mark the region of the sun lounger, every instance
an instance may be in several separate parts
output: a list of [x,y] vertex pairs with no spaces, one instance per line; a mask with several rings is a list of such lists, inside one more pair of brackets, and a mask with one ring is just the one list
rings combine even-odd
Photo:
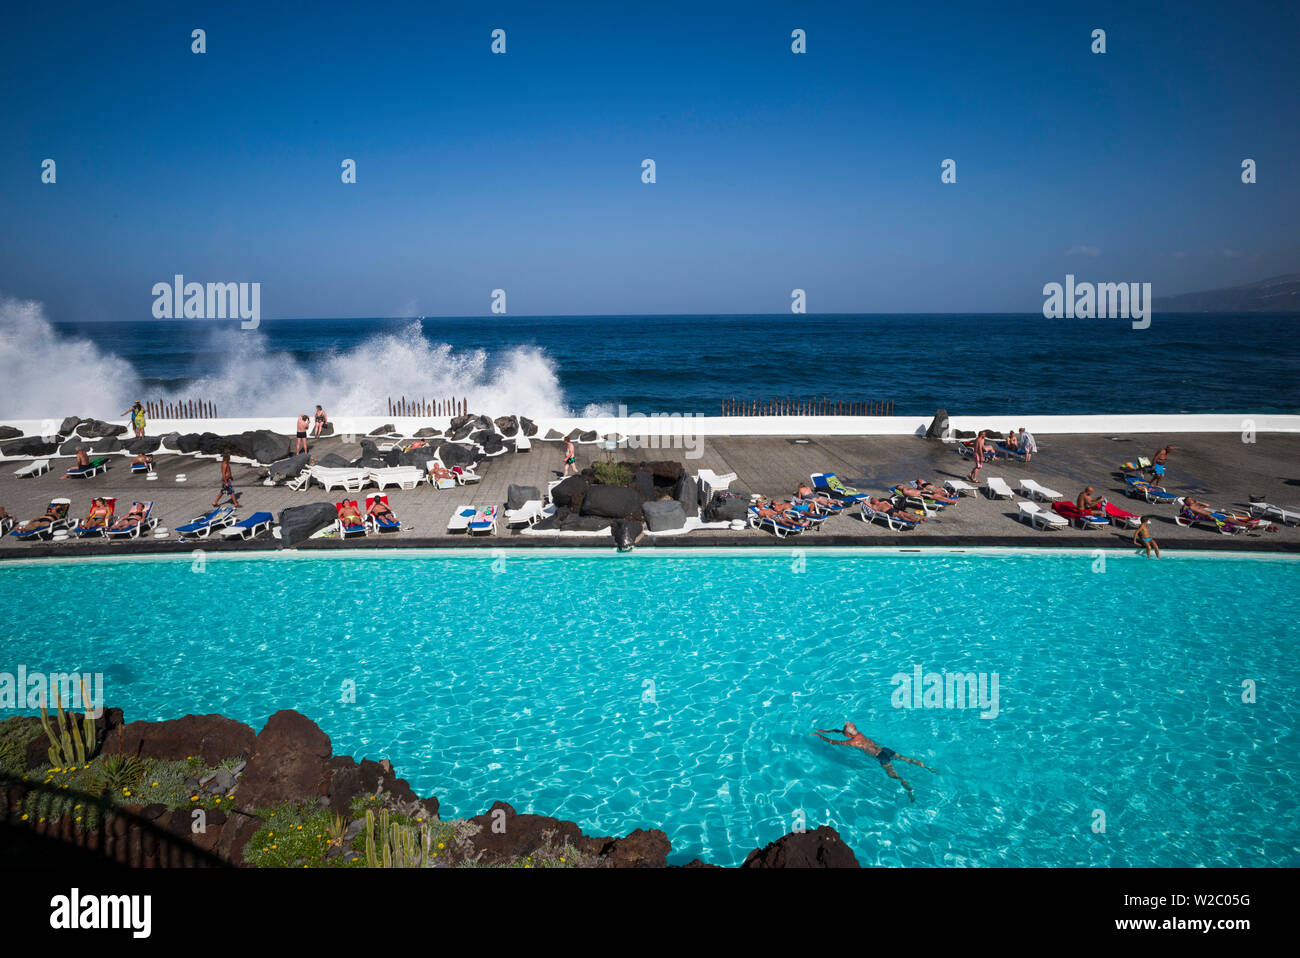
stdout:
[[1250,512],[1253,517],[1272,519],[1287,525],[1300,524],[1300,510],[1287,509],[1266,503],[1251,503]]
[[441,467],[441,463],[435,459],[431,459],[426,462],[426,475],[427,481],[437,489],[445,489],[454,488],[457,484],[454,474],[450,476],[446,476],[439,478],[434,475],[435,469]]
[[480,482],[482,478],[476,473],[473,465],[467,467],[463,466],[459,466],[451,467],[450,471],[456,479],[457,484],[462,485]]
[[57,498],[52,500],[47,508],[45,515],[53,515],[52,520],[28,531],[24,531],[21,527],[14,528],[10,534],[20,540],[51,538],[55,532],[72,529],[77,521],[69,516],[71,501],[66,498]]
[[14,476],[18,478],[23,478],[36,477],[50,470],[51,466],[50,460],[48,458],[36,460],[21,467],[14,472]]
[[1019,518],[1034,527],[1041,528],[1045,530],[1062,528],[1069,525],[1069,521],[1061,515],[1043,510],[1037,503],[1030,501],[1018,502]]
[[132,508],[143,505],[143,513],[141,517],[130,520],[119,528],[108,528],[104,534],[109,538],[138,538],[141,532],[153,529],[158,520],[151,515],[154,504],[151,500],[146,502],[134,502]]
[[1126,488],[1125,492],[1130,497],[1144,500],[1150,503],[1170,503],[1177,502],[1181,497],[1149,482],[1135,477],[1125,477]]
[[842,499],[851,502],[859,502],[870,497],[871,494],[846,486],[833,472],[811,474],[810,479],[813,485],[814,490],[824,493],[838,499]]
[[80,538],[104,537],[106,529],[112,524],[116,506],[117,497],[103,497],[103,501],[107,509],[107,514],[99,518],[92,523],[89,518],[79,521],[70,532]]
[[[285,483],[286,487],[293,491],[304,491],[309,487],[313,476],[314,467],[308,466],[303,469],[297,476],[287,480]],[[268,477],[267,484],[273,485],[274,481]]]
[[238,538],[246,540],[252,539],[271,528],[273,521],[273,515],[268,512],[258,512],[243,520],[234,523],[221,529],[221,536],[228,538]]
[[153,472],[153,462],[142,463],[132,462],[130,465],[130,470],[133,475],[138,474],[148,474]]
[[75,467],[69,468],[66,472],[67,477],[91,478],[98,474],[107,470],[107,463],[108,461],[106,457],[101,457],[90,460],[88,465],[83,467]]
[[1141,521],[1141,516],[1122,509],[1109,502],[1105,502],[1104,507],[1105,515],[1111,523],[1120,528],[1137,528]]
[[702,469],[697,472],[696,478],[700,494],[700,503],[705,504],[711,503],[715,494],[729,489],[730,485],[737,477],[737,473],[718,474],[708,469]]
[[986,492],[990,499],[1012,499],[1014,495],[1012,488],[1002,478],[996,477],[989,477],[987,480]]
[[16,520],[11,516],[7,515],[0,518],[0,537],[8,534],[13,529],[16,524]]
[[1104,515],[1099,515],[1081,512],[1074,502],[1057,502],[1052,503],[1052,509],[1071,524],[1081,529],[1103,529],[1109,527],[1111,521]]
[[1184,499],[1180,498],[1179,503],[1181,507],[1175,518],[1175,524],[1184,527],[1206,527],[1225,535],[1229,535],[1250,530],[1257,530],[1266,525],[1265,519],[1225,510],[1211,509],[1209,517],[1192,511],[1186,504]]
[[[338,534],[344,539],[359,536],[365,536],[368,532],[368,525],[365,518],[359,514],[360,510],[355,500],[344,500],[336,504],[336,526]],[[355,518],[345,518],[343,514],[348,507],[355,509],[358,514]]]
[[447,532],[462,532],[468,530],[469,522],[477,511],[476,508],[470,505],[459,505],[454,509],[447,528]]
[[478,509],[468,522],[467,531],[469,535],[483,534],[490,535],[497,535],[497,522],[500,512],[500,508],[494,505],[484,509]]
[[780,513],[762,514],[758,506],[750,506],[749,511],[749,524],[752,528],[759,529],[767,528],[780,538],[801,533],[812,527],[812,523],[805,519],[793,517]]
[[173,530],[183,539],[196,538],[208,538],[213,531],[225,528],[235,521],[235,510],[228,506],[214,509],[205,515],[197,517]]
[[321,485],[327,492],[337,487],[347,491],[360,491],[369,481],[367,471],[355,468],[329,468],[316,466],[312,467],[311,478]]
[[872,507],[866,502],[862,502],[861,507],[860,518],[868,524],[874,520],[881,520],[893,531],[901,531],[915,528],[919,523],[919,518],[910,518],[907,513],[900,510],[882,511]]
[[377,501],[389,506],[387,494],[375,493],[366,496],[366,522],[372,531],[381,532],[397,532],[401,530],[400,520],[393,514],[373,515],[370,512],[373,503]]
[[420,470],[413,466],[399,466],[380,469],[372,469],[367,472],[368,480],[376,485],[381,492],[390,485],[396,486],[404,490],[413,490],[425,477]]
[[516,509],[507,509],[504,514],[506,526],[519,525],[526,525],[530,527],[542,519],[555,513],[554,507],[545,508],[541,499],[527,501],[520,507]]
[[944,482],[944,487],[955,496],[963,497],[972,495],[976,492],[978,487],[962,480],[951,479]]
[[1054,501],[1061,498],[1062,494],[1043,486],[1031,479],[1021,479],[1018,484],[1022,495],[1033,500]]

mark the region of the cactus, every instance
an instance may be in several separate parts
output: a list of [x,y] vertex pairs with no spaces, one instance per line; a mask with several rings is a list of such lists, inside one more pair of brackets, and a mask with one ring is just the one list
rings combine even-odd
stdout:
[[86,710],[80,728],[74,716],[66,716],[58,689],[55,689],[57,720],[53,728],[44,700],[40,707],[42,726],[51,743],[48,753],[51,765],[55,767],[83,766],[95,747],[97,737],[93,710],[84,679],[80,683],[82,702]]
[[373,810],[368,808],[366,812],[365,833],[365,850],[367,866],[373,868],[421,868],[431,861],[432,835],[427,824],[417,830],[414,826],[391,822],[388,809],[381,810],[377,823]]

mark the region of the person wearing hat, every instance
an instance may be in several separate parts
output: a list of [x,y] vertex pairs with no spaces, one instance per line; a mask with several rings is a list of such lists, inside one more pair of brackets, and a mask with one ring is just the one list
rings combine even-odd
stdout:
[[137,400],[123,415],[129,415],[135,438],[144,438],[146,420],[145,411],[141,402]]

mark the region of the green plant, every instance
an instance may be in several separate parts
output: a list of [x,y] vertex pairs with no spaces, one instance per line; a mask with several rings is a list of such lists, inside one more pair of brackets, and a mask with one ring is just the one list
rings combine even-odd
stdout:
[[632,481],[632,469],[624,463],[606,462],[596,462],[593,467],[594,476],[597,483],[607,485],[626,485]]
[[384,808],[380,813],[376,833],[376,818],[373,809],[366,809],[365,834],[365,853],[367,866],[371,868],[418,868],[432,863],[433,839],[428,824],[418,826],[391,821],[388,809]]
[[57,734],[51,726],[49,713],[43,700],[40,709],[42,726],[51,743],[48,753],[51,765],[57,768],[85,765],[88,754],[93,753],[97,739],[94,715],[85,682],[80,680],[82,700],[86,710],[80,729],[72,714],[65,714],[58,689],[55,690],[57,713]]
[[115,794],[132,789],[144,776],[146,769],[146,763],[137,757],[116,754],[103,757],[91,767],[94,773],[93,780],[98,788],[105,789]]
[[346,834],[349,823],[348,819],[343,815],[339,813],[331,813],[326,829],[326,833],[329,838],[329,844],[332,846],[340,846]]

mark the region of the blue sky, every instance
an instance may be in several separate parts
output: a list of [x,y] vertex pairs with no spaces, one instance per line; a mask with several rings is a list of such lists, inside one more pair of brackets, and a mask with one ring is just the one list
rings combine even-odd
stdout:
[[[1084,280],[1152,282],[1155,295],[1231,285],[1300,269],[1300,55],[1300,4],[1093,3],[943,4],[425,4],[320,4],[292,11],[252,4],[4,5],[0,37],[0,294],[44,301],[53,320],[149,319],[152,285],[182,272],[188,280],[262,282],[262,317],[487,314],[491,289],[506,289],[510,314],[786,312],[793,287],[806,289],[810,312],[1039,310],[1042,286],[1072,272]],[[1242,158],[1258,161],[1258,184],[1240,183]],[[490,32],[507,30],[507,55],[490,54]],[[207,53],[190,53],[190,30],[207,30]],[[357,160],[358,183],[340,183],[342,159]],[[1107,54],[1090,53],[1092,29],[1107,30]],[[957,160],[957,184],[939,182],[943,159]],[[790,52],[792,29],[807,30],[807,54]],[[41,161],[56,159],[57,184],[40,183]],[[641,160],[656,160],[657,183],[641,183]]]

